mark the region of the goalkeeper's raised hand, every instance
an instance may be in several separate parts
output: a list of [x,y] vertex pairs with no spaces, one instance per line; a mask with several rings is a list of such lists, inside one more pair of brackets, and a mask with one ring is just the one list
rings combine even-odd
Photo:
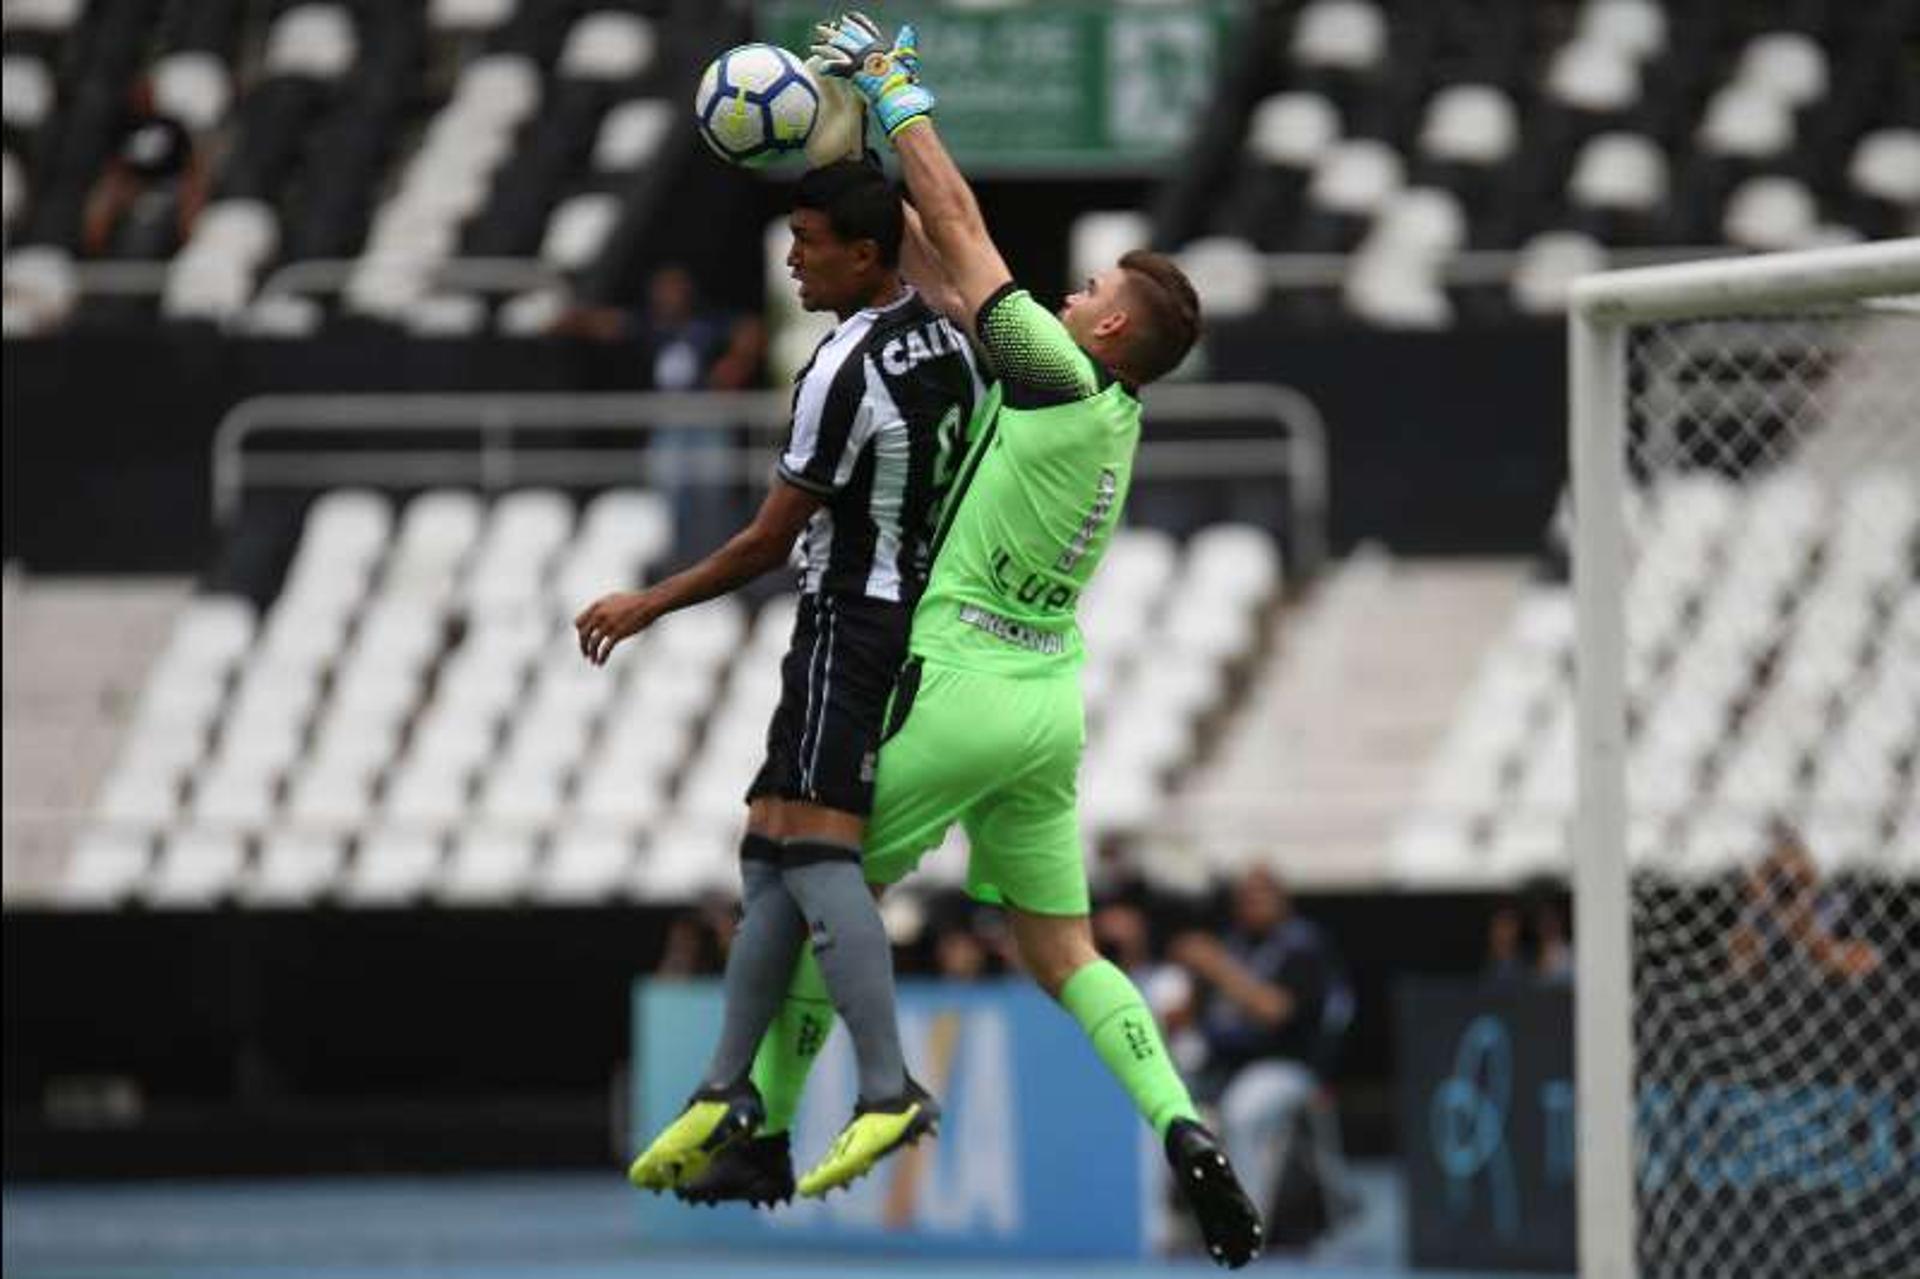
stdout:
[[835,21],[818,25],[812,52],[826,74],[847,78],[872,107],[876,119],[890,139],[912,123],[930,117],[935,103],[934,95],[918,82],[919,59],[912,25],[903,25],[890,46],[878,26],[862,13],[848,12]]

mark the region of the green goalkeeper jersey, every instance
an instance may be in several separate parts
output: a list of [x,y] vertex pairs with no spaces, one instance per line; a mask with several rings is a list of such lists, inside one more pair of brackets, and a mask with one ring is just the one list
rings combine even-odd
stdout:
[[997,378],[975,419],[974,437],[943,512],[930,580],[913,618],[911,651],[933,662],[990,673],[1017,675],[1071,674],[1085,654],[1075,615],[1080,595],[1105,553],[1128,493],[1140,427],[1141,404],[1132,392],[1082,351],[1056,316],[1009,283],[987,300],[978,313],[975,332]]

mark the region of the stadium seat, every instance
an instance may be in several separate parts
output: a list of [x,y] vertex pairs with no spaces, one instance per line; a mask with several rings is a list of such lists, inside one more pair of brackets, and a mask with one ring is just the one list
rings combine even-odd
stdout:
[[153,872],[144,885],[144,897],[149,904],[162,909],[209,908],[236,892],[246,863],[246,849],[239,835],[223,831],[188,829],[170,835],[164,840]]
[[1812,197],[1803,185],[1788,177],[1768,176],[1749,179],[1734,190],[1728,202],[1722,225],[1726,241],[1756,251],[1783,251],[1808,245],[1819,233],[1818,210]]
[[1337,111],[1323,96],[1309,92],[1296,91],[1271,95],[1254,107],[1247,134],[1247,148],[1254,159],[1267,164],[1305,170],[1313,169],[1323,156],[1340,138],[1340,123]]
[[617,830],[570,830],[558,836],[544,863],[538,868],[532,891],[534,898],[553,904],[587,904],[603,901],[618,892],[633,875],[637,849],[632,836]]
[[6,25],[11,31],[64,32],[73,26],[85,7],[85,0],[11,0],[6,11]]
[[1588,0],[1581,8],[1576,36],[1579,40],[1608,46],[1643,62],[1654,58],[1666,51],[1668,34],[1665,8],[1653,0]]
[[1250,244],[1234,237],[1217,236],[1194,241],[1185,247],[1180,254],[1180,264],[1187,273],[1207,315],[1223,319],[1247,315],[1257,311],[1267,295],[1266,271],[1263,261]]
[[468,832],[457,840],[433,887],[439,900],[452,904],[473,905],[503,904],[524,894],[533,875],[536,852],[531,833],[492,829]]
[[648,844],[645,855],[638,863],[628,887],[642,901],[683,902],[712,891],[735,892],[738,888],[736,845],[738,816],[736,811],[730,823],[696,819],[676,821],[654,832]]
[[1782,156],[1792,145],[1794,129],[1791,111],[1788,105],[1765,90],[1742,84],[1733,84],[1719,91],[1710,100],[1699,128],[1698,142],[1711,155],[1757,161],[1772,161]]
[[1637,104],[1641,90],[1639,65],[1631,53],[1611,43],[1593,39],[1576,39],[1558,48],[1548,65],[1545,86],[1549,99],[1566,107],[1593,114],[1618,114]]
[[1308,192],[1310,202],[1332,213],[1369,217],[1379,211],[1404,185],[1404,168],[1398,155],[1383,142],[1364,138],[1343,141],[1330,148],[1316,168]]
[[1341,292],[1347,310],[1378,327],[1389,329],[1445,329],[1453,324],[1453,306],[1440,282],[1434,261],[1406,248],[1367,242],[1353,259]]
[[489,311],[484,300],[479,295],[463,293],[433,293],[412,301],[405,309],[405,325],[408,332],[419,337],[465,337],[483,331]]
[[636,15],[609,10],[585,15],[569,31],[558,61],[558,70],[561,75],[577,79],[616,82],[637,79],[653,64],[657,39],[651,24]]
[[381,809],[385,820],[398,829],[439,828],[452,825],[464,817],[469,803],[470,774],[462,768],[443,765],[437,760],[416,757],[400,769],[387,786]]
[[174,820],[180,812],[182,787],[186,766],[184,762],[167,766],[156,761],[152,764],[123,765],[110,774],[95,802],[93,812],[98,819],[117,827],[160,827]]
[[436,29],[463,32],[478,32],[498,28],[514,14],[517,8],[517,0],[431,0],[428,9],[428,23]]
[[45,64],[37,59],[21,56],[9,55],[0,61],[0,110],[7,128],[32,132],[46,120],[54,101],[55,83]]
[[363,769],[347,765],[309,767],[297,773],[290,786],[286,814],[289,824],[299,828],[345,832],[358,828],[372,812],[370,775]]
[[60,905],[77,908],[106,908],[120,905],[139,892],[153,861],[153,841],[148,835],[127,829],[102,829],[87,832],[77,841],[66,865],[58,891]]
[[1597,135],[1586,143],[1576,160],[1568,191],[1576,205],[1591,209],[1621,211],[1645,215],[1655,213],[1668,199],[1668,178],[1665,157],[1652,139],[1632,133],[1612,132]]
[[1146,245],[1151,238],[1151,224],[1145,216],[1133,211],[1096,211],[1077,215],[1068,228],[1068,279],[1075,284],[1109,267],[1125,252]]
[[1419,135],[1419,152],[1428,159],[1462,165],[1487,166],[1504,163],[1514,152],[1520,130],[1511,98],[1496,86],[1477,84],[1454,84],[1440,89],[1431,100]]
[[340,836],[316,832],[282,831],[268,835],[262,842],[252,873],[241,880],[240,896],[254,906],[293,907],[311,906],[331,889],[345,862],[345,842]]
[[1580,276],[1605,269],[1605,254],[1601,247],[1588,236],[1572,231],[1549,231],[1533,237],[1520,249],[1520,257],[1511,280],[1511,290],[1515,307],[1524,314],[1549,315],[1563,312],[1572,282]]
[[283,10],[269,31],[263,62],[269,74],[329,80],[339,78],[350,69],[357,55],[356,35],[351,13],[339,5],[305,3]]
[[1755,36],[1742,51],[1736,73],[1736,80],[1770,94],[1791,108],[1803,109],[1826,95],[1828,83],[1828,70],[1825,52],[1813,38],[1801,32],[1780,31]]
[[1395,834],[1389,859],[1392,872],[1400,881],[1411,886],[1450,885],[1474,881],[1479,875],[1477,868],[1480,860],[1470,842],[1466,823],[1454,817],[1413,818],[1401,824]]
[[156,110],[176,118],[193,132],[204,132],[217,126],[224,117],[233,98],[233,86],[227,65],[220,57],[207,51],[188,50],[168,54],[155,63],[152,72],[153,97]]
[[[642,830],[656,823],[666,811],[667,803],[663,790],[665,759],[642,759],[636,762],[629,759],[598,760],[585,772],[574,794],[571,815],[573,820],[595,828],[606,827],[624,830]],[[650,766],[660,770],[654,773],[644,771]]]
[[603,119],[594,145],[593,162],[595,169],[605,173],[630,173],[645,168],[657,154],[675,122],[674,112],[667,102],[657,99],[639,99],[623,103],[610,110]]
[[430,831],[414,828],[380,828],[360,838],[356,855],[340,885],[342,898],[351,904],[372,906],[405,904],[422,896],[445,855],[440,835]]
[[1314,0],[1298,15],[1289,54],[1298,65],[1347,71],[1369,71],[1385,61],[1388,36],[1386,21],[1379,9],[1365,0]]

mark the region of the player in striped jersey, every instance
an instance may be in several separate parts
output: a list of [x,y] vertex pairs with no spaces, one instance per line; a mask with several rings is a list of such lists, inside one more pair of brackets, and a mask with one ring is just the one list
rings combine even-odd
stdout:
[[[803,558],[800,603],[763,766],[747,792],[748,822],[741,849],[745,918],[726,971],[729,1006],[742,1028],[723,1038],[685,1113],[636,1159],[629,1176],[641,1188],[662,1190],[699,1171],[719,1144],[758,1125],[762,1109],[748,1074],[761,1030],[782,1002],[794,954],[811,932],[825,982],[863,1049],[862,1098],[879,1112],[905,1113],[929,1128],[938,1111],[907,1078],[900,1054],[886,941],[858,866],[884,712],[905,654],[910,617],[928,578],[935,516],[964,446],[964,432],[983,390],[966,338],[901,279],[898,262],[903,233],[902,199],[874,165],[843,160],[810,171],[797,186],[789,261],[803,307],[836,313],[839,321],[795,380],[791,429],[772,490],[752,524],[700,563],[649,588],[606,596],[575,618],[579,641],[588,660],[603,665],[616,645],[669,613],[735,589],[786,560],[799,539]],[[883,955],[877,969],[861,960],[875,945]]]
[[[915,254],[926,293],[951,315],[967,319],[996,377],[937,537],[933,575],[914,617],[910,659],[894,697],[865,852],[865,873],[878,886],[899,881],[958,822],[969,834],[969,892],[1005,907],[1026,968],[1078,1023],[1155,1131],[1217,1263],[1238,1268],[1260,1252],[1260,1220],[1213,1135],[1203,1127],[1138,990],[1093,945],[1076,803],[1076,776],[1084,735],[1076,604],[1108,546],[1127,496],[1142,418],[1137,389],[1171,371],[1198,338],[1198,303],[1190,284],[1171,260],[1137,250],[1091,280],[1054,316],[1013,282],[968,186],[946,152],[931,119],[932,95],[920,86],[910,27],[890,48],[870,21],[855,13],[821,28],[815,56],[859,87],[892,142],[925,230],[925,251]],[[753,1073],[771,1113],[768,1130],[784,1129],[823,1031],[802,1019],[829,1015],[811,995],[803,957],[789,1008],[772,1028]],[[810,1196],[853,1181],[914,1133],[908,1116],[857,1106],[854,1118],[798,1188]],[[732,1146],[688,1198],[755,1197],[738,1191],[785,1157],[764,1135]],[[868,954],[872,966],[890,961],[883,938]]]

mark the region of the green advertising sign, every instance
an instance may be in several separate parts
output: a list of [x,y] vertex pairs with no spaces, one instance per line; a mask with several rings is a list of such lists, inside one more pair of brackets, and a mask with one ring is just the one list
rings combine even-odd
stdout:
[[[1215,77],[1238,7],[1227,0],[1142,8],[1074,0],[1052,0],[997,10],[951,9],[932,4],[873,6],[872,15],[889,30],[907,20],[917,27],[927,83],[937,96],[939,128],[958,158],[970,170],[1140,172],[1159,167],[1184,147],[1214,95]],[[817,1],[762,0],[760,37],[804,55],[814,26],[826,10]]]

